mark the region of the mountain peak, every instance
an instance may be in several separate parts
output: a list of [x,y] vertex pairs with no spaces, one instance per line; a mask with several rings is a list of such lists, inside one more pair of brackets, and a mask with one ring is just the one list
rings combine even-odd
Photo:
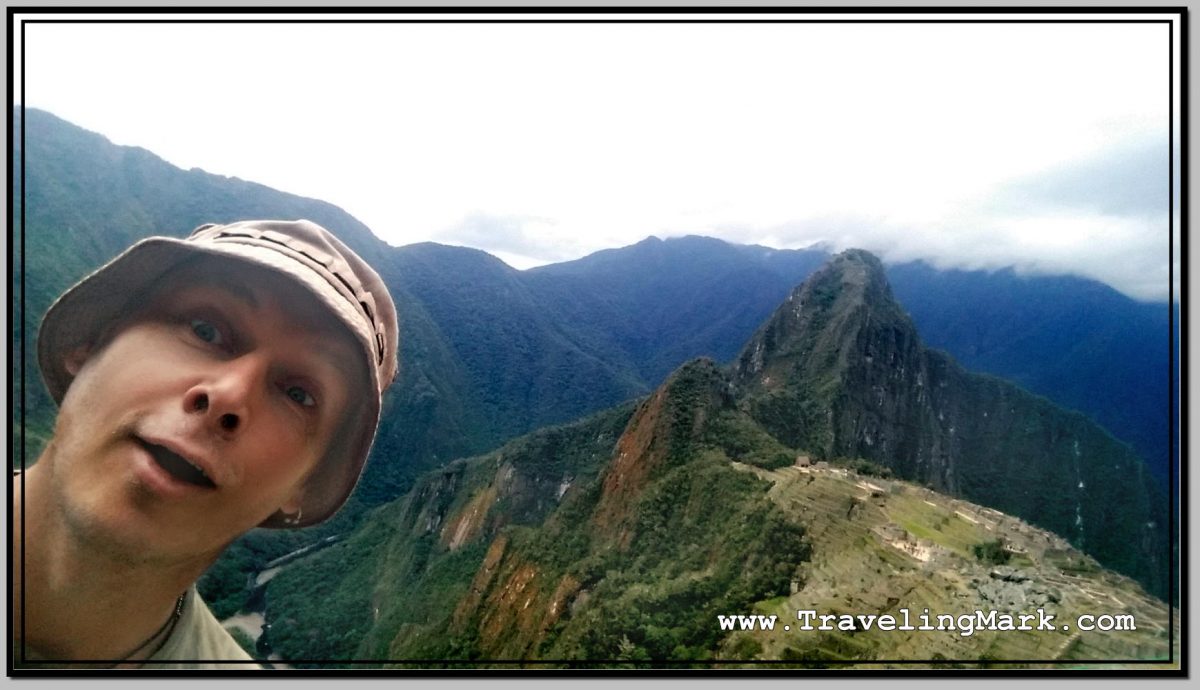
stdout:
[[889,331],[889,341],[912,347],[919,345],[915,327],[893,299],[881,261],[865,250],[851,249],[834,256],[794,290],[747,344],[735,364],[735,378],[740,385],[751,389],[770,390],[793,384],[800,379],[819,380],[818,390],[828,389],[840,378],[839,372],[863,354],[863,344],[873,338],[864,335],[864,329]]
[[885,306],[894,302],[881,261],[868,251],[860,249],[848,249],[834,256],[800,288],[808,287],[808,294],[819,299],[820,304],[828,304],[831,298],[849,298],[855,302],[870,301],[873,305]]

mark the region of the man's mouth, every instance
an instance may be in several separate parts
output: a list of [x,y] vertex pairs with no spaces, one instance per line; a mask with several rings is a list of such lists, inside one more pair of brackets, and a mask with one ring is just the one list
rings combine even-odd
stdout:
[[197,486],[216,489],[215,483],[205,474],[204,470],[188,461],[188,460],[165,447],[139,439],[140,443],[151,455],[157,464],[169,474],[179,480]]

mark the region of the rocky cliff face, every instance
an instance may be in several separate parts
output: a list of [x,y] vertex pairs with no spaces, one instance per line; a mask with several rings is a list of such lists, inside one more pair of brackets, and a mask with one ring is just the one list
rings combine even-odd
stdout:
[[1161,596],[1167,591],[1166,501],[1138,456],[1083,415],[1060,408],[1001,379],[969,373],[943,353],[925,348],[909,318],[892,298],[879,260],[864,251],[852,250],[835,257],[794,292],[750,341],[737,360],[735,374],[748,412],[780,441],[823,457],[866,458],[891,468],[898,476],[923,483],[939,491],[997,508],[1060,534],[1108,566],[1135,577]]

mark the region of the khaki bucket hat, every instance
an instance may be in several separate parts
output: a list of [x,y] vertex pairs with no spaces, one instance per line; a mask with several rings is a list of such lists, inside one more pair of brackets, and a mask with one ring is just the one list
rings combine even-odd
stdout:
[[277,513],[260,526],[269,528],[302,527],[318,523],[335,514],[354,489],[374,439],[379,420],[383,393],[397,374],[398,327],[396,309],[387,288],[376,271],[325,228],[306,220],[290,221],[246,221],[225,225],[203,224],[184,239],[154,236],[140,241],[63,293],[44,315],[38,337],[38,362],[47,387],[56,403],[60,403],[73,378],[66,368],[67,354],[79,346],[93,343],[127,309],[131,299],[147,291],[172,268],[196,256],[218,256],[267,268],[290,277],[306,289],[341,322],[361,345],[371,383],[363,392],[365,413],[356,427],[341,435],[307,480],[302,509],[298,518]]

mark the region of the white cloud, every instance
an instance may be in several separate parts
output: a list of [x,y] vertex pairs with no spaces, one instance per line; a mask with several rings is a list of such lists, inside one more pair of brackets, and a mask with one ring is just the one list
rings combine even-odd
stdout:
[[[37,24],[26,26],[25,101],[125,144],[142,145],[178,165],[236,176],[341,205],[394,245],[429,240],[477,246],[522,266],[566,259],[651,236],[703,234],[782,247],[822,241],[959,266],[1017,265],[1026,269],[1070,271],[1102,279],[1137,297],[1166,297],[1165,215],[1144,207],[1160,203],[1166,167],[1135,178],[1124,173],[1129,151],[1165,151],[1168,125],[1166,27],[1155,24],[559,24]],[[1043,193],[1026,206],[1019,193],[1036,180]]]

